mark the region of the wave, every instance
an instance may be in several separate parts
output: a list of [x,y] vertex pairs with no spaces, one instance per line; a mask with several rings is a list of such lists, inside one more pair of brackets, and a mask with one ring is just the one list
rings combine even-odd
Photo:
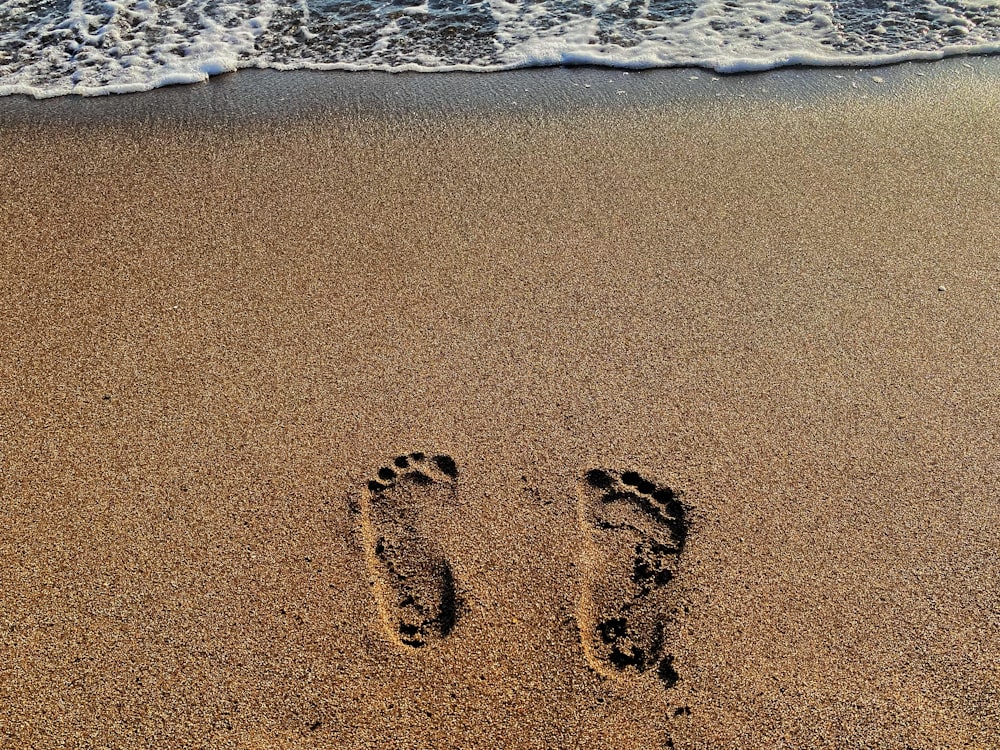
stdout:
[[173,84],[199,82],[217,74],[245,68],[406,71],[495,71],[536,66],[587,64],[631,69],[694,65],[723,73],[755,71],[790,65],[875,65],[961,54],[1000,53],[1000,0],[859,0],[820,2],[813,0],[605,0],[600,2],[473,0],[422,0],[417,4],[391,0],[302,0],[289,4],[266,0],[70,0],[0,0],[0,95],[21,94],[39,97],[136,92]]

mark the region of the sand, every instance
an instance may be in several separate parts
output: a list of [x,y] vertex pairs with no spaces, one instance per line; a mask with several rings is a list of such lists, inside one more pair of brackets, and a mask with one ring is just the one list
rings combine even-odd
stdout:
[[[0,103],[0,667],[0,744],[6,747],[573,748],[1000,748],[1000,380],[1000,136],[1000,82],[995,59],[879,71],[785,73],[820,85],[790,98],[766,76],[687,82],[687,74],[635,76],[647,98],[617,94],[623,80],[592,71],[533,73],[539,92],[521,108],[485,107],[492,80],[465,109],[393,99],[383,109],[306,103],[259,115],[243,97],[230,110],[173,109],[168,102],[224,95],[231,81],[94,102]],[[620,595],[595,590],[602,532],[591,521],[586,471],[632,471],[683,500],[690,527],[671,582],[656,593],[678,682],[668,689],[653,670],[609,670],[589,644],[581,602]],[[460,602],[451,628],[414,648],[394,631],[392,586],[373,544],[393,512],[408,514],[398,559],[446,561]],[[452,457],[457,477],[434,473],[431,484],[368,489],[379,468],[414,452]]]

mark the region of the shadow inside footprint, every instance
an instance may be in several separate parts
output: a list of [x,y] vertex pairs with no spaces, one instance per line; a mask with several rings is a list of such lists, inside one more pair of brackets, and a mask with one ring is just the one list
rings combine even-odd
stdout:
[[579,495],[581,522],[590,542],[583,596],[581,600],[579,617],[584,648],[591,665],[601,673],[632,671],[644,672],[653,669],[665,687],[672,687],[678,679],[671,654],[665,652],[665,640],[670,608],[669,585],[674,578],[687,537],[688,523],[685,507],[670,488],[659,486],[633,471],[619,473],[593,468],[584,476]]
[[454,504],[458,469],[453,459],[445,455],[428,456],[420,451],[396,457],[391,465],[382,467],[367,484],[362,507],[362,521],[369,562],[372,569],[376,597],[384,625],[390,636],[406,647],[419,648],[432,644],[448,636],[457,624],[461,603],[452,567],[440,546],[427,515],[434,505],[449,507]]

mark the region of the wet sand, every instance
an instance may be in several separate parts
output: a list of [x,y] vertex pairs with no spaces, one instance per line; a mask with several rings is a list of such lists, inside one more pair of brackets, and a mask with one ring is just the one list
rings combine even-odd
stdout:
[[[1000,80],[994,62],[921,66],[930,74],[795,72],[831,88],[800,99],[764,95],[767,78],[696,80],[702,94],[671,97],[688,77],[640,77],[648,97],[629,97],[618,77],[574,87],[594,72],[559,74],[559,106],[534,93],[523,109],[440,111],[403,101],[393,112],[326,104],[254,115],[245,97],[233,116],[169,108],[182,89],[98,102],[0,105],[0,699],[0,743],[16,747],[241,747],[1000,748],[1000,379],[1000,137]],[[683,502],[686,539],[666,557],[673,576],[650,596],[677,679],[669,688],[657,668],[616,670],[593,637],[594,609],[647,597],[602,568],[601,492],[584,479],[593,468],[636,474]],[[430,615],[420,637],[400,635],[401,588],[411,584]],[[442,455],[455,464],[427,465],[428,483],[378,470]],[[226,90],[223,82],[189,90],[196,99]],[[441,595],[444,565],[454,585],[449,607]]]

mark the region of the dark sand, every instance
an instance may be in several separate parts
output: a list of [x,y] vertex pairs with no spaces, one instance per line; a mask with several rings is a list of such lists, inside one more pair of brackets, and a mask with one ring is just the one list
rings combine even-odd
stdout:
[[[617,73],[549,71],[492,85],[537,84],[539,92],[504,116],[504,98],[459,77],[476,94],[414,108],[407,95],[350,103],[301,95],[258,115],[248,97],[226,100],[227,82],[96,101],[0,101],[0,747],[575,748],[810,748],[1000,748],[1000,709],[1000,79],[995,58],[880,71],[811,71],[713,81],[707,72],[638,75],[631,100]],[[663,613],[679,682],[669,689],[651,672],[607,676],[585,657],[578,617],[594,546],[579,506],[583,473],[594,467],[631,470],[680,492],[692,522]],[[419,533],[450,566],[462,603],[451,632],[420,649],[403,645],[380,618],[365,484],[396,455],[418,450],[453,456],[459,477],[424,506],[414,490]],[[790,77],[809,84],[791,97],[779,93]],[[188,96],[210,107],[174,106]]]

